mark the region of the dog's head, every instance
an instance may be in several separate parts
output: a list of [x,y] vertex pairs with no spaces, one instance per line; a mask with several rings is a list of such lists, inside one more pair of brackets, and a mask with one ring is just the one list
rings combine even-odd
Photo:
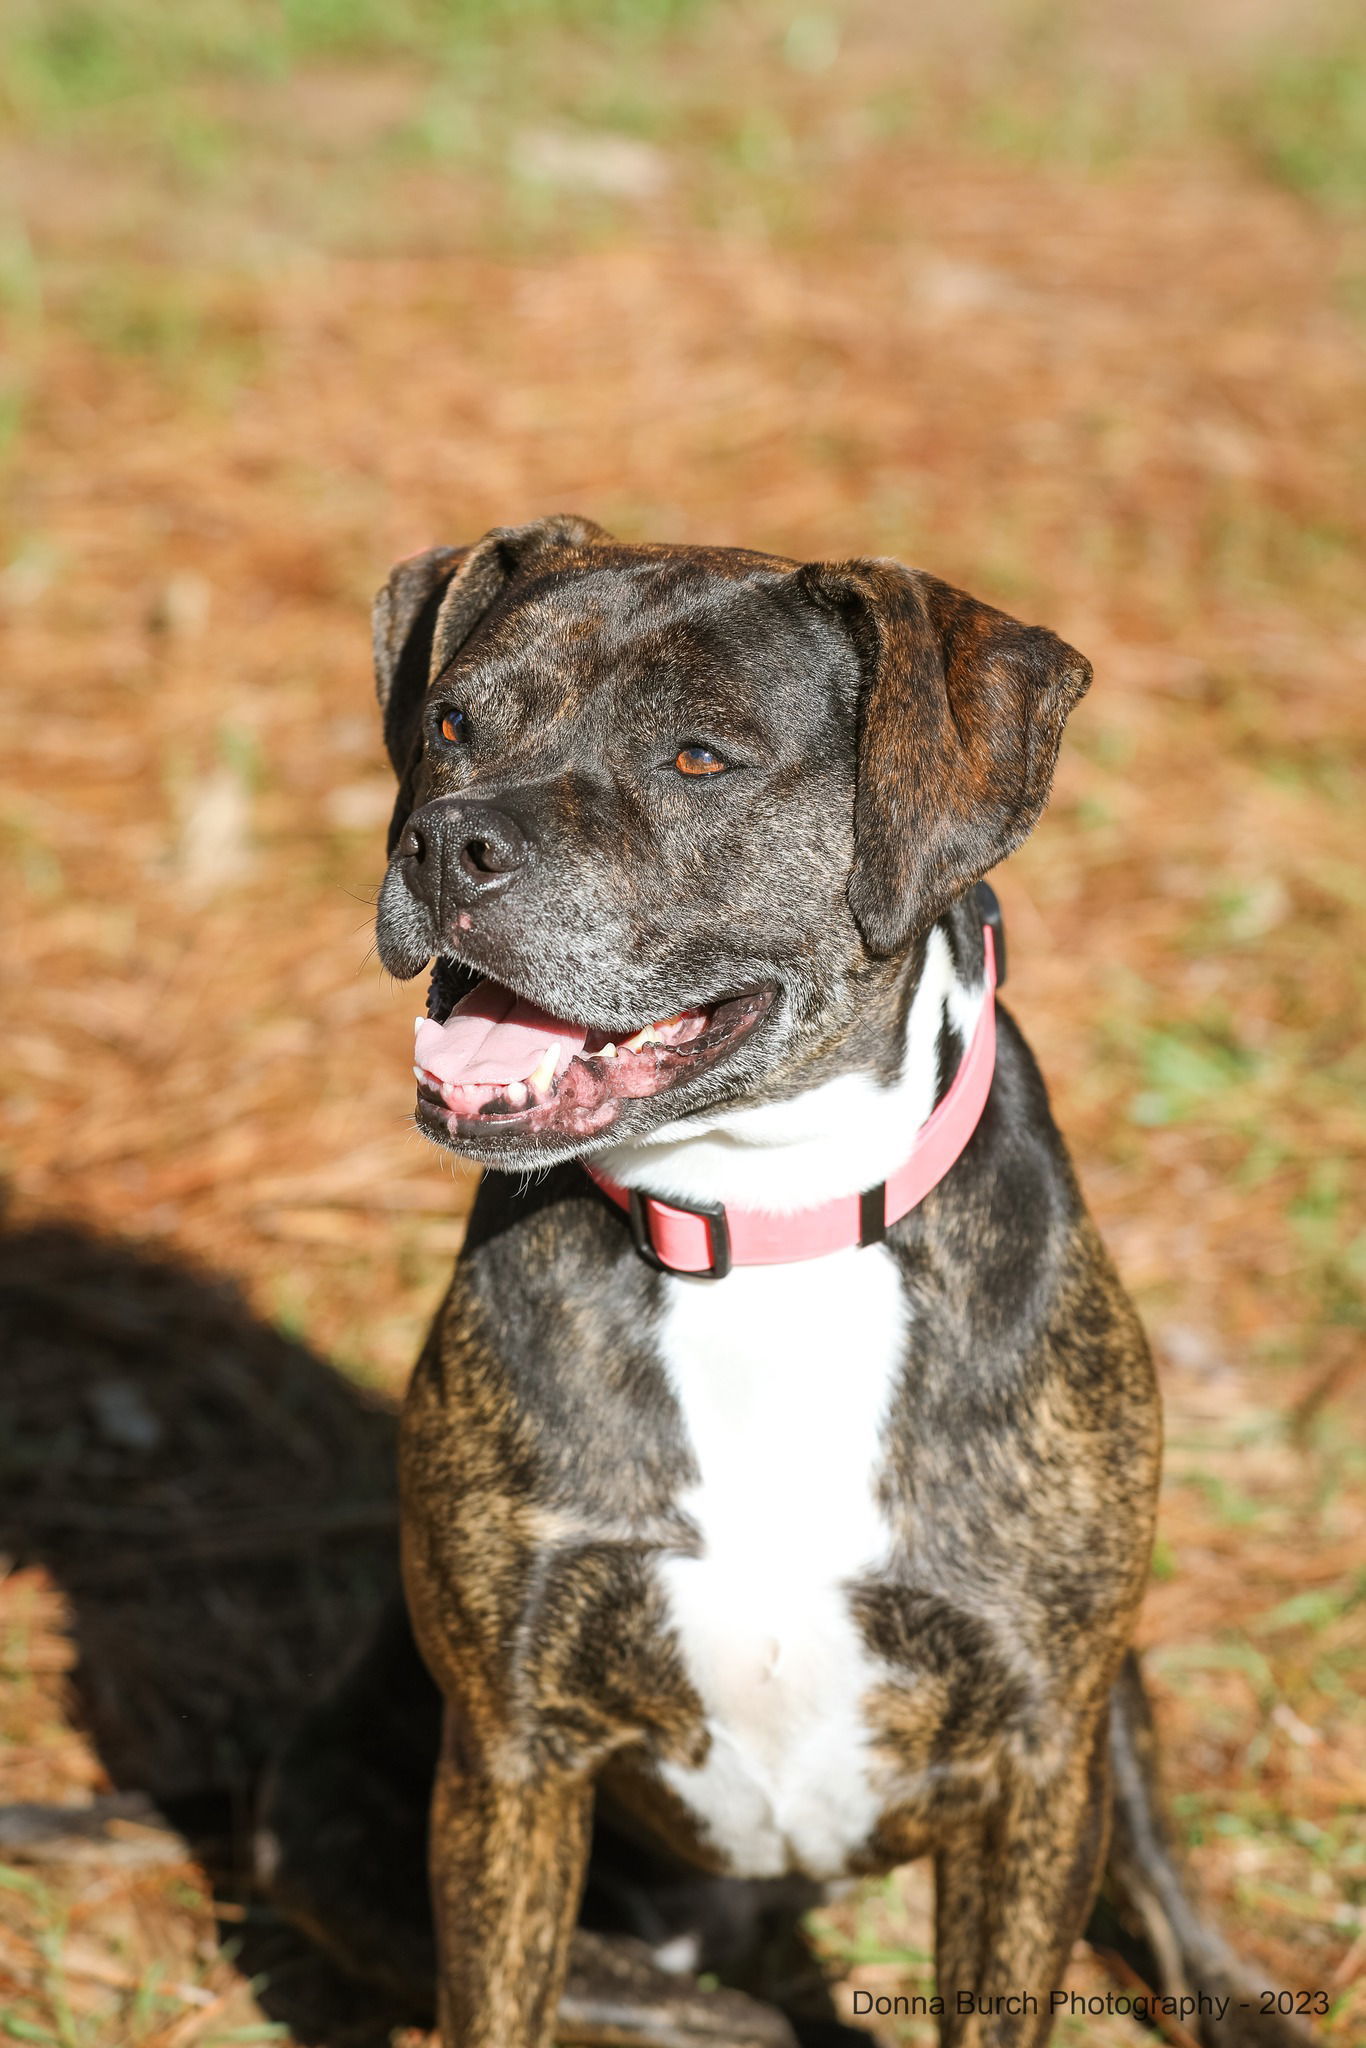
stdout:
[[1029,832],[1046,800],[1064,720],[1091,677],[1087,662],[1048,631],[1023,625],[927,575],[884,559],[807,565],[741,550],[621,545],[585,519],[562,517],[489,533],[474,547],[434,550],[398,565],[375,604],[375,661],[387,746],[400,782],[378,915],[378,953],[390,973],[411,978],[435,958],[430,1023],[419,1032],[419,1123],[432,1137],[483,1163],[511,1168],[550,1163],[733,1103],[791,1092],[926,929]]

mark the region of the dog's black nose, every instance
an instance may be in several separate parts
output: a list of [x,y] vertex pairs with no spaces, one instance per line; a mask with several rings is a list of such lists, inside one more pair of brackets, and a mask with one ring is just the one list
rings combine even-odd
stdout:
[[449,908],[470,906],[508,887],[527,862],[531,846],[519,823],[508,813],[489,804],[446,798],[424,806],[411,815],[395,849],[413,893],[440,918]]

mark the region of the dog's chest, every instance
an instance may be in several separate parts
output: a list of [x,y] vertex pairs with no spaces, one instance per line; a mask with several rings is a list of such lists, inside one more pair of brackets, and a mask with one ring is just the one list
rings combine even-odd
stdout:
[[659,1346],[681,1408],[698,1475],[679,1501],[701,1535],[701,1555],[667,1559],[660,1568],[691,1679],[704,1704],[712,1743],[698,1769],[666,1767],[665,1776],[736,1872],[757,1877],[796,1869],[818,1879],[840,1875],[875,1824],[881,1804],[873,1780],[862,1702],[879,1675],[850,1610],[850,1585],[885,1559],[889,1535],[875,1498],[888,1404],[904,1352],[905,1312],[897,1271],[887,1252],[875,1248],[777,1268],[738,1269],[722,1282],[670,1280]]

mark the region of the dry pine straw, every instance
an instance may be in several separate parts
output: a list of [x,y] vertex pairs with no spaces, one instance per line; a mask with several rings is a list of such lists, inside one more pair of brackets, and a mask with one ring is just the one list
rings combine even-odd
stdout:
[[[1050,818],[1001,881],[1012,933],[1012,1002],[1039,1051],[1096,1210],[1155,1331],[1171,1436],[1159,1570],[1143,1619],[1179,1810],[1200,1872],[1243,1946],[1288,1983],[1344,1989],[1332,2039],[1359,2037],[1366,1736],[1360,1715],[1363,1452],[1349,1211],[1362,1124],[1350,1068],[1360,996],[1353,802],[1362,724],[1344,542],[1362,358],[1333,294],[1334,231],[1254,183],[1142,167],[1102,182],[888,142],[842,169],[806,242],[704,235],[665,203],[597,247],[302,262],[215,280],[216,302],[253,344],[248,380],[212,399],[52,326],[14,479],[16,563],[4,579],[7,890],[7,1156],[18,1232],[49,1218],[149,1247],[127,1261],[78,1235],[13,1236],[5,1269],[27,1363],[8,1374],[14,1573],[3,1586],[0,1799],[79,1800],[112,1784],[175,1800],[201,1780],[237,1802],[263,1743],[345,1642],[386,1571],[387,1422],[319,1358],[393,1398],[457,1243],[469,1183],[419,1147],[406,1126],[409,990],[387,987],[365,956],[387,799],[365,673],[365,597],[395,555],[549,509],[579,509],[629,533],[756,543],[805,555],[893,549],[1058,627],[1096,660],[1097,690],[1075,719]],[[178,2048],[261,2017],[215,1940],[199,1874],[119,1864],[19,1869],[0,1892],[0,1992],[17,2020],[81,2042],[136,2038]],[[923,1899],[911,1885],[831,1916],[829,1939],[846,1958],[869,1913],[886,1961],[851,1964],[855,1982],[922,1981]],[[154,1262],[235,1276],[254,1315]]]

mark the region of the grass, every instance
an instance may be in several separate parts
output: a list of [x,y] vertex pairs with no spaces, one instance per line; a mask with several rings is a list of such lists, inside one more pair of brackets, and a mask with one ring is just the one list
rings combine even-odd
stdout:
[[1248,1085],[1256,1079],[1263,1064],[1255,1053],[1236,1041],[1225,1018],[1215,1023],[1177,1029],[1157,1025],[1144,1033],[1141,1048],[1144,1088],[1131,1102],[1129,1114],[1136,1123],[1151,1126],[1186,1121],[1196,1115],[1217,1114],[1221,1099],[1229,1099],[1241,1120],[1249,1111]]
[[[1061,630],[1096,659],[1097,686],[1072,723],[1049,816],[1002,880],[1012,940],[1011,989],[1108,1241],[1148,1317],[1169,1401],[1168,1485],[1146,1619],[1169,1767],[1202,1878],[1239,1942],[1286,1979],[1323,1982],[1349,1952],[1366,1894],[1351,1831],[1365,1771],[1359,1347],[1366,1294],[1360,1010],[1360,354],[1342,311],[1361,47],[1324,8],[1283,43],[1182,39],[1121,8],[969,4],[941,29],[875,6],[291,4],[11,4],[0,17],[1,122],[25,201],[0,231],[0,315],[9,345],[0,603],[8,640],[0,862],[16,929],[7,943],[5,1163],[21,1214],[88,1221],[55,1276],[7,1446],[0,1507],[50,1485],[115,1509],[173,1498],[225,1555],[202,1580],[159,1549],[111,1592],[107,1541],[52,1537],[0,1586],[2,1797],[82,1801],[103,1787],[229,1780],[245,1812],[254,1757],[348,1632],[381,1560],[322,1547],[233,1562],[245,1518],[262,1542],[282,1502],[325,1523],[346,1457],[366,1514],[391,1454],[347,1404],[400,1386],[449,1262],[469,1193],[410,1138],[400,1054],[412,1002],[365,964],[387,794],[365,664],[365,600],[393,557],[562,505],[633,536],[759,541],[800,555],[898,552]],[[22,1872],[0,1901],[6,2010],[45,2040],[152,2048],[180,2025],[170,1986],[232,1992],[202,2040],[278,2032],[252,1902],[190,1865],[139,1894],[86,1903],[79,1872]],[[822,1915],[822,1940],[850,1985],[927,1987],[928,1892],[905,1872]],[[237,1275],[256,1309],[253,1333],[139,1266],[106,1265],[111,1237]],[[89,1390],[132,1377],[166,1433],[161,1465],[123,1470]],[[203,843],[226,790],[249,861],[219,888]],[[1359,1983],[1328,2035],[1346,2048],[1366,2014]],[[289,1431],[277,1396],[314,1389]]]
[[142,0],[13,0],[5,12],[3,39],[5,93],[12,119],[41,126],[63,123],[92,109],[168,93],[215,78],[280,79],[308,61],[407,57],[456,65],[471,52],[560,30],[642,43],[689,20],[701,0],[192,0],[171,12]]
[[[667,150],[696,219],[724,225],[743,186],[742,215],[782,238],[813,234],[831,174],[850,154],[908,142],[1094,177],[1150,157],[1236,154],[1262,174],[1341,214],[1361,201],[1366,150],[1366,64],[1359,38],[1329,10],[1306,46],[1248,45],[1230,77],[1177,37],[1139,66],[1118,62],[1093,14],[1067,1],[993,8],[977,41],[927,26],[911,59],[864,47],[857,14],[762,5],[726,11],[704,0],[211,0],[167,10],[148,0],[13,0],[0,17],[0,124],[32,145],[94,152],[126,183],[154,177],[162,191],[138,195],[139,209],[162,221],[179,206],[240,200],[243,176],[267,188],[279,228],[336,246],[374,236],[377,215],[391,244],[405,167],[424,163],[476,171],[485,183],[465,230],[482,221],[490,238],[599,236],[620,216],[621,192],[528,192],[519,135],[552,122],[590,139],[618,136]],[[299,78],[359,79],[364,68],[393,88],[362,167],[351,148],[328,150],[327,122],[290,120],[290,90]],[[1339,534],[1246,533],[1236,511],[1210,525],[1216,572],[1242,578],[1287,575],[1286,547],[1335,551]],[[730,85],[737,68],[751,71],[757,89],[737,96]],[[837,124],[820,113],[837,92],[844,103]],[[327,191],[309,171],[328,159]]]
[[1366,39],[1349,31],[1335,46],[1316,50],[1288,45],[1261,60],[1254,80],[1221,104],[1228,131],[1253,162],[1286,187],[1310,201],[1343,216],[1359,216],[1366,205]]
[[225,403],[261,366],[261,344],[249,300],[245,305],[217,279],[184,271],[126,265],[99,270],[86,280],[65,310],[70,326],[96,350],[141,364],[178,399],[190,395]]

